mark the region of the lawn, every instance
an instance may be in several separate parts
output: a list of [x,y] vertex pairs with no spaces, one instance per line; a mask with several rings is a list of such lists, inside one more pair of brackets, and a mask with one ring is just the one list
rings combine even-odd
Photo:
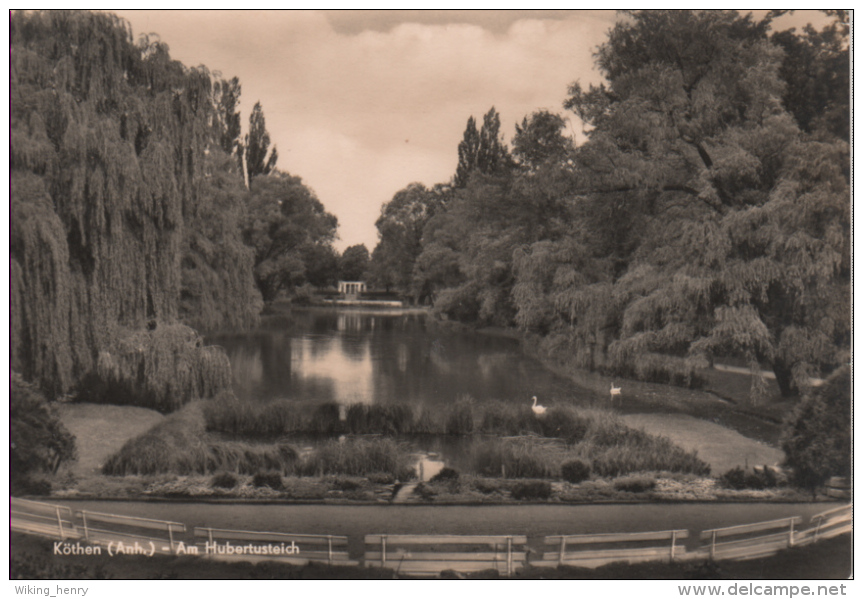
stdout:
[[719,475],[737,466],[747,466],[764,465],[775,466],[780,464],[784,458],[784,453],[780,450],[744,436],[735,431],[715,423],[683,414],[631,414],[622,416],[623,421],[632,428],[642,429],[651,434],[668,437],[674,444],[688,451],[697,451],[698,457],[709,464],[713,473]]
[[163,415],[153,410],[139,407],[81,403],[62,403],[57,405],[60,418],[64,425],[76,438],[78,460],[68,466],[75,477],[83,477],[100,474],[99,469],[108,458],[119,450],[126,441],[141,434],[164,419]]

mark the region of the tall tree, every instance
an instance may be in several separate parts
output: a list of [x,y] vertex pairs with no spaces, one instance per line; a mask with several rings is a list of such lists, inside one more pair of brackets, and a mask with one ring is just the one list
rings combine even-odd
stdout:
[[510,156],[500,132],[500,116],[493,106],[483,117],[483,124],[480,132],[479,146],[477,151],[476,166],[479,171],[486,174],[498,174],[510,166]]
[[477,166],[477,156],[480,142],[480,138],[475,119],[472,115],[468,120],[463,139],[459,144],[458,149],[458,163],[456,172],[453,183],[456,188],[462,188],[466,186],[470,175]]
[[[784,106],[795,118],[800,128],[807,132],[833,136],[850,142],[850,61],[848,12],[842,10],[826,11],[835,18],[819,32],[811,24],[805,26],[799,35],[794,29],[773,33],[770,40],[785,51],[779,73],[787,85],[783,97]],[[771,19],[787,11],[772,11],[767,18]]]
[[270,143],[270,138],[266,128],[265,118],[260,102],[256,102],[249,119],[249,130],[245,138],[242,154],[245,160],[249,186],[256,176],[269,174],[275,167],[279,157],[275,145],[267,157]]
[[[310,267],[313,263],[326,266],[326,257],[314,246],[330,246],[334,238],[337,226],[337,218],[327,212],[312,190],[305,185],[300,178],[276,171],[266,176],[258,177],[254,188],[250,194],[243,235],[245,243],[255,249],[255,279],[266,302],[275,299],[281,291],[289,291],[315,277]],[[322,275],[325,280],[330,275]]]
[[516,134],[513,139],[513,155],[518,164],[525,169],[534,171],[544,164],[549,162],[556,165],[565,165],[572,150],[572,141],[561,133],[566,128],[566,121],[559,115],[543,110],[533,113],[529,118],[525,117],[520,125],[516,123]]
[[[182,276],[181,259],[188,222],[200,205],[206,174],[204,155],[213,144],[211,78],[205,68],[190,69],[171,59],[166,45],[144,35],[135,44],[129,25],[111,14],[63,11],[15,12],[10,19],[10,355],[11,367],[52,395],[74,391],[85,377],[99,372],[99,365],[116,364],[121,352],[151,356],[160,369],[135,369],[133,380],[140,388],[186,378],[193,382],[187,387],[176,384],[170,394],[179,404],[225,384],[226,355],[195,345],[194,331],[183,339],[190,342],[183,356],[151,335],[137,335],[148,328],[189,331],[177,323]],[[146,404],[148,394],[142,391],[139,398]]]
[[619,299],[618,340],[609,347],[616,367],[642,375],[677,357],[692,359],[729,354],[747,357],[757,371],[759,363],[771,364],[783,395],[798,391],[812,375],[841,363],[849,348],[849,260],[850,198],[843,166],[847,161],[847,145],[803,139],[793,119],[782,108],[781,53],[767,41],[767,25],[728,11],[640,11],[616,25],[598,54],[598,63],[610,84],[585,91],[574,84],[568,103],[594,130],[580,157],[594,205],[613,198],[628,205],[627,212],[637,217],[639,239],[622,274],[616,279],[613,293]]
[[443,194],[435,190],[428,190],[422,183],[413,183],[395,194],[392,200],[382,206],[381,215],[376,222],[380,240],[372,255],[370,270],[373,284],[387,288],[395,288],[406,294],[410,294],[412,289],[412,275],[415,262],[420,252],[423,230],[426,224],[441,208],[445,201]]
[[364,244],[360,244],[347,247],[342,254],[339,261],[339,268],[341,279],[348,281],[359,281],[364,279],[368,272],[370,257],[368,250]]
[[233,155],[238,149],[241,130],[241,117],[238,107],[240,102],[241,86],[237,77],[234,77],[230,80],[219,79],[215,81],[213,89],[214,113],[214,127],[219,145],[226,154]]

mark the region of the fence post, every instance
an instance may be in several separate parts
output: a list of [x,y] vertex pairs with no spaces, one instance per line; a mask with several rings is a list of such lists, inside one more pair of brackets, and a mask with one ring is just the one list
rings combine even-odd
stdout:
[[711,543],[710,556],[711,560],[715,559],[715,550],[716,534],[716,530],[712,531],[712,538]]
[[820,533],[820,529],[824,520],[824,518],[819,516],[818,520],[818,524],[817,524],[813,540],[813,542],[817,541]]
[[86,516],[86,511],[82,511],[81,514],[83,523],[84,531],[84,536],[86,540],[89,540],[89,533],[87,521]]
[[55,507],[55,511],[58,523],[59,531],[61,539],[65,538],[64,532],[63,530],[62,519],[60,514],[60,510],[59,506]]
[[676,534],[676,530],[672,530],[671,541],[671,546],[670,557],[671,561],[674,561],[675,554]]
[[210,543],[212,547],[214,544],[213,529],[208,527],[207,532],[208,530],[208,535],[209,543]]
[[507,575],[511,577],[512,575],[512,536],[507,536]]
[[332,535],[327,535],[328,545],[328,564],[332,565],[333,555],[332,539]]
[[382,568],[386,567],[386,535],[381,535],[381,566]]
[[789,533],[788,542],[788,546],[791,547],[794,545],[794,518],[791,518],[790,521]]
[[563,563],[566,546],[566,537],[562,534],[561,537],[559,552],[559,558],[558,565],[562,565]]

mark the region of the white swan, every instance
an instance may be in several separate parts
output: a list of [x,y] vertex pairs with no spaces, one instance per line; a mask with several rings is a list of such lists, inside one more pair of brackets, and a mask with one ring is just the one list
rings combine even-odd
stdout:
[[621,389],[620,387],[616,387],[614,386],[614,382],[611,383],[610,394],[610,401],[614,402],[614,397],[620,395],[621,393]]
[[546,411],[546,407],[541,405],[537,405],[537,396],[532,397],[533,402],[532,411],[537,415],[543,415]]

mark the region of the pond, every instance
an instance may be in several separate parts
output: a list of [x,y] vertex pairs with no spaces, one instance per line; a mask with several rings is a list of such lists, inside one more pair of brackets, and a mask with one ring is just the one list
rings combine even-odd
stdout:
[[[469,396],[479,402],[490,400],[530,403],[533,395],[548,406],[557,403],[591,404],[597,400],[594,394],[549,371],[537,360],[525,355],[518,340],[504,337],[454,331],[431,320],[424,313],[359,309],[309,309],[293,311],[290,325],[280,319],[264,319],[261,326],[254,332],[216,335],[207,341],[224,347],[231,361],[235,394],[242,401],[264,401],[286,399],[301,402],[334,402],[342,405],[402,403],[433,409]],[[471,440],[440,437],[412,441],[418,452],[417,471],[421,480],[428,480],[445,464],[458,466],[470,448]]]
[[223,346],[232,364],[234,391],[239,399],[254,401],[280,399],[304,401],[335,402],[343,405],[402,402],[433,408],[469,396],[478,401],[493,400],[529,403],[534,394],[547,405],[557,402],[589,403],[595,400],[594,394],[549,371],[538,361],[524,354],[517,339],[471,333],[455,332],[431,321],[425,314],[390,311],[338,309],[294,310],[291,324],[277,324],[266,318],[254,332],[213,336],[208,342]]

